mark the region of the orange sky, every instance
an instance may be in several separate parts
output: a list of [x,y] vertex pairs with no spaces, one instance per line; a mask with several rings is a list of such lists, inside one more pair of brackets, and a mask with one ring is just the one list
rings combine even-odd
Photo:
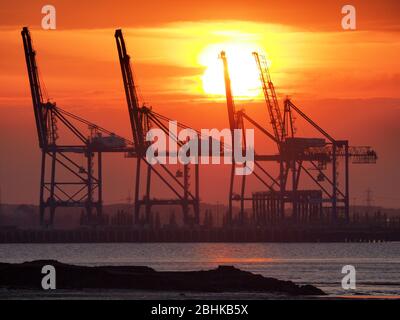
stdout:
[[[2,152],[0,163],[0,181],[3,202],[37,202],[39,166],[39,156],[20,31],[22,26],[28,25],[31,30],[40,70],[50,98],[60,106],[127,137],[131,137],[113,34],[115,29],[122,26],[141,94],[158,112],[198,128],[225,127],[227,123],[225,106],[220,96],[205,94],[202,79],[211,58],[202,59],[207,52],[233,44],[261,48],[271,62],[271,72],[279,97],[289,96],[328,131],[338,138],[348,138],[353,145],[373,145],[380,155],[379,164],[369,167],[354,167],[352,190],[358,204],[364,203],[364,190],[369,186],[374,191],[376,204],[400,207],[398,162],[400,155],[398,140],[400,126],[397,121],[400,114],[400,65],[398,61],[400,50],[399,1],[351,1],[357,10],[357,31],[345,31],[341,30],[341,1],[272,1],[205,1],[192,3],[185,1],[152,2],[134,1],[97,1],[95,8],[90,1],[51,1],[57,10],[57,31],[45,31],[40,28],[42,1],[15,1],[2,4],[0,8],[0,145]],[[126,197],[130,188],[133,171],[128,159],[113,159],[120,170],[106,168],[105,201],[114,202]],[[212,186],[202,183],[204,201],[225,201],[227,176],[222,170],[218,177],[219,185],[214,192],[204,192]],[[267,117],[260,97],[254,97],[236,102],[260,119]],[[123,187],[118,192],[109,186],[117,183]],[[215,174],[206,170],[204,177],[205,181]]]

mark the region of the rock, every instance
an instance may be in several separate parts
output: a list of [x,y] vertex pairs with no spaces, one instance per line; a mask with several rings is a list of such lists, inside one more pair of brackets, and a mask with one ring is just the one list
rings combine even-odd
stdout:
[[41,289],[41,282],[43,275],[40,271],[44,265],[53,265],[56,270],[56,277],[57,289],[72,289],[76,290],[87,289],[119,289],[142,290],[191,292],[255,292],[284,294],[297,296],[302,295],[326,295],[323,291],[311,285],[300,286],[290,281],[284,281],[255,274],[238,269],[233,266],[220,266],[216,269],[204,271],[172,272],[158,272],[151,268],[144,266],[104,266],[92,267],[71,265],[52,260],[39,260],[17,264],[0,263],[0,288],[23,289]]

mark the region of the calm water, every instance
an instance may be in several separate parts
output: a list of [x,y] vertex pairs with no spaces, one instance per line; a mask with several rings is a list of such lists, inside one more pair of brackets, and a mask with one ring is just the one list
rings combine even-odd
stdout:
[[351,293],[378,295],[400,295],[400,242],[390,243],[309,243],[283,244],[271,243],[243,244],[221,243],[213,244],[205,243],[183,244],[152,244],[134,243],[102,244],[0,244],[0,262],[21,262],[39,259],[55,259],[63,262],[84,265],[146,265],[160,271],[165,270],[191,270],[210,269],[222,264],[233,265],[241,269],[284,280],[291,280],[300,284],[306,283],[315,285],[331,294],[350,294],[341,288],[341,270],[343,266],[349,264],[355,266],[357,273],[357,289]]

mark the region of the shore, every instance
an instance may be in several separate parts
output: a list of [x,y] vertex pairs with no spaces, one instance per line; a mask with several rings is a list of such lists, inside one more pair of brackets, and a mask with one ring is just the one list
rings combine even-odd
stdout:
[[185,228],[181,227],[156,229],[127,227],[115,228],[111,227],[85,228],[67,230],[47,229],[36,229],[28,230],[13,228],[0,228],[0,243],[117,243],[121,242],[138,243],[172,242],[189,243],[195,242],[202,243],[216,243],[221,242],[244,243],[271,242],[328,242],[381,242],[400,241],[400,227],[365,227],[345,226],[341,227],[323,226],[275,226],[277,227],[253,228]]
[[[232,266],[220,266],[215,269],[205,271],[159,272],[145,266],[107,266],[91,267],[66,264],[53,260],[39,260],[30,262],[13,264],[9,263],[0,263],[0,297],[8,296],[10,299],[14,295],[24,298],[24,294],[28,298],[36,295],[31,293],[36,291],[38,298],[58,295],[90,297],[97,296],[99,298],[112,297],[143,298],[155,296],[169,299],[174,297],[184,299],[189,295],[200,298],[213,296],[217,299],[226,298],[242,298],[247,295],[249,299],[278,296],[292,297],[309,296],[325,296],[324,292],[313,285],[298,285],[291,281],[285,281],[262,276],[238,269]],[[44,276],[41,272],[44,265],[54,266],[56,274],[57,291],[44,291],[41,287],[41,281]]]

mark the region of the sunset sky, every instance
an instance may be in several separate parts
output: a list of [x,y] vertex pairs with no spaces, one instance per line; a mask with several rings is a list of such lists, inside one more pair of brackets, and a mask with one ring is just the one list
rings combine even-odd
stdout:
[[[399,138],[400,134],[400,1],[393,1],[260,1],[128,1],[108,1],[64,1],[51,1],[57,11],[57,30],[41,30],[42,8],[46,1],[2,1],[0,8],[0,182],[3,203],[37,203],[39,188],[39,167],[40,159],[20,31],[23,26],[30,27],[41,75],[49,96],[57,105],[131,139],[128,117],[114,37],[115,28],[122,28],[131,58],[141,99],[160,113],[196,128],[222,128],[228,126],[218,52],[224,48],[231,57],[230,67],[236,104],[268,125],[266,112],[257,77],[253,76],[251,51],[256,50],[266,55],[279,98],[288,96],[326,130],[339,139],[348,139],[352,145],[371,145],[379,154],[378,164],[369,166],[352,166],[352,204],[365,204],[365,192],[368,187],[373,191],[374,204],[400,208]],[[133,184],[133,161],[122,156],[110,156],[105,171],[105,203],[120,202],[128,196]],[[202,201],[226,201],[228,176],[226,170],[215,171],[205,168],[202,185]],[[357,31],[344,31],[341,27],[341,7],[346,4],[353,4],[357,11]],[[210,185],[211,176],[217,182]]]

